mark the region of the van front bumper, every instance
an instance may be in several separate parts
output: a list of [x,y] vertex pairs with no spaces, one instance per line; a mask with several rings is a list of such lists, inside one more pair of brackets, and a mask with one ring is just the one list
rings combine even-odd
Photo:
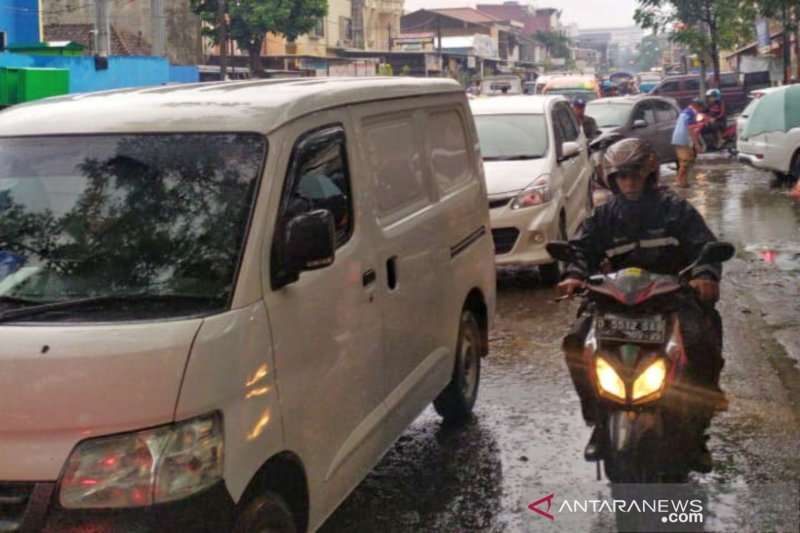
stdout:
[[64,509],[57,504],[56,483],[32,483],[24,509],[20,510],[18,532],[67,533],[154,533],[179,532],[196,533],[226,532],[232,528],[235,514],[235,504],[222,480],[203,491],[178,501],[138,508],[110,509]]

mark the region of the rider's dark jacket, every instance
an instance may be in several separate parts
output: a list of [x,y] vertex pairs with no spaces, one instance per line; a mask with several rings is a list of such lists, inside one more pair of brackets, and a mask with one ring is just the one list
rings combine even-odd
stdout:
[[[584,279],[593,274],[630,267],[639,267],[655,273],[675,275],[694,261],[705,244],[717,240],[697,210],[687,202],[664,189],[646,191],[639,201],[629,201],[620,194],[615,194],[611,201],[596,207],[593,212],[584,222],[571,243],[576,247],[577,259],[566,266],[566,277]],[[721,264],[700,264],[691,271],[691,278],[702,277],[719,280],[721,275]]]

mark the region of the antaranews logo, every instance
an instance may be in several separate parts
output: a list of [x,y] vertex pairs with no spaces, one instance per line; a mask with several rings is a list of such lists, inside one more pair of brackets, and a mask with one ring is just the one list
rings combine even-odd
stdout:
[[554,494],[550,494],[550,495],[530,504],[528,507],[531,510],[551,520],[554,520],[554,516],[548,513],[537,508],[537,506],[541,504],[546,501],[547,503],[547,512],[551,507],[553,497],[554,499]]
[[[614,514],[619,513],[645,513],[651,515],[661,515],[661,522],[667,524],[703,523],[704,517],[704,509],[702,500],[672,498],[644,499],[607,499],[565,500],[560,503],[554,511],[560,514],[565,513],[590,513],[594,514],[606,512]],[[555,497],[553,493],[528,505],[528,509],[550,520],[556,520],[550,512]],[[541,509],[547,503],[546,510]]]

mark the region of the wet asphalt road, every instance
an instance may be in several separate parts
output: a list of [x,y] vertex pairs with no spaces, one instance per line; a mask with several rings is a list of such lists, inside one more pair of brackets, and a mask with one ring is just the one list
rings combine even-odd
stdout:
[[[594,463],[583,462],[582,451],[588,436],[560,349],[560,341],[574,315],[577,303],[553,304],[554,288],[539,285],[535,272],[504,269],[498,273],[498,297],[495,327],[490,334],[490,355],[484,362],[480,393],[474,421],[462,429],[445,428],[431,408],[424,412],[322,528],[324,532],[564,531],[618,531],[626,527],[614,513],[573,513],[551,521],[528,510],[527,505],[549,494],[584,499],[613,498],[606,478],[597,481]],[[730,409],[714,418],[709,445],[716,463],[713,473],[692,475],[691,486],[702,493],[705,523],[693,530],[714,531],[797,531],[800,477],[800,245],[800,205],[788,198],[788,190],[769,187],[770,174],[746,168],[723,157],[703,156],[692,189],[679,192],[699,209],[718,236],[737,245],[737,257],[727,264],[720,309],[725,325],[725,367],[721,382],[730,399]],[[671,184],[675,172],[663,166],[662,183]]]

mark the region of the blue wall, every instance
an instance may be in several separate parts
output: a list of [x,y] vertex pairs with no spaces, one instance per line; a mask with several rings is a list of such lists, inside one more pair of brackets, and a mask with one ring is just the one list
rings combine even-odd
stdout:
[[7,39],[6,44],[31,43],[40,41],[39,30],[39,21],[38,0],[2,0],[2,6],[0,6],[0,31],[7,31]]
[[108,58],[108,68],[104,70],[96,70],[94,57],[72,57],[28,55],[0,53],[0,66],[17,67],[59,68],[69,69],[69,92],[73,93],[132,87],[155,86],[171,82],[180,82],[187,83],[199,81],[199,69],[195,67],[181,67],[171,66],[166,58],[158,57],[140,57],[112,56]]

